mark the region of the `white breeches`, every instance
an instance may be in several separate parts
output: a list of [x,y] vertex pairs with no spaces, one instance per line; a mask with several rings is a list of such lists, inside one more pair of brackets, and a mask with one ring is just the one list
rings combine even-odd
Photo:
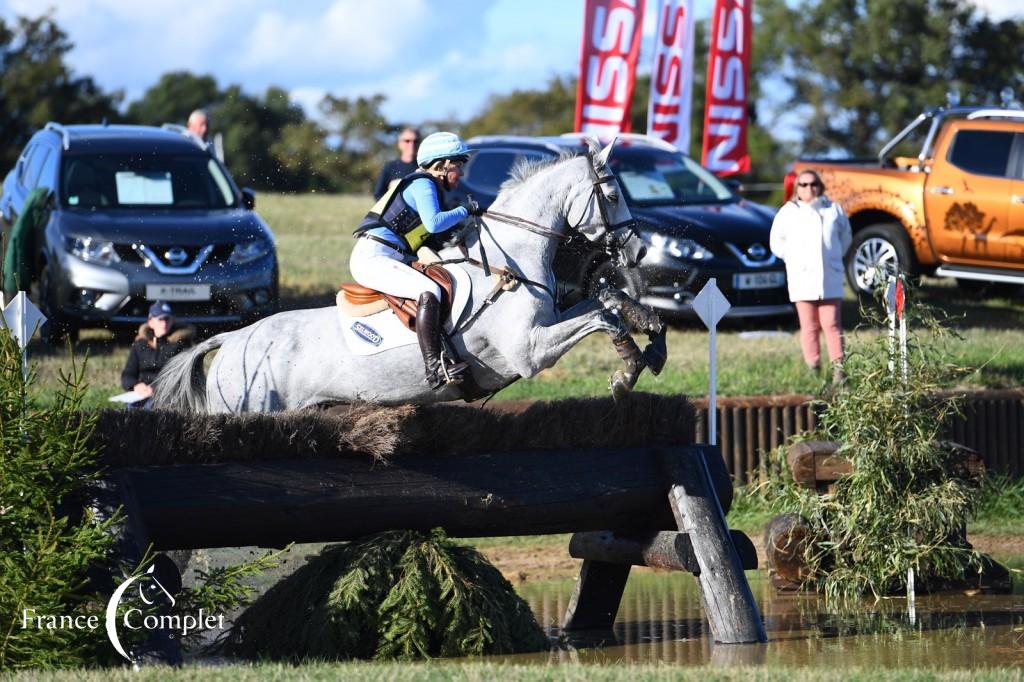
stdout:
[[441,298],[441,288],[432,280],[415,270],[406,263],[406,256],[397,250],[370,239],[358,238],[350,257],[350,271],[354,279],[361,285],[395,296],[417,300],[422,292],[431,292],[440,302]]

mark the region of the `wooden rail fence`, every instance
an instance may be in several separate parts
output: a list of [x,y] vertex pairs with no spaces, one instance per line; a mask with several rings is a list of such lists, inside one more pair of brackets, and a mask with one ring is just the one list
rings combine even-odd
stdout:
[[[794,435],[814,430],[818,424],[818,415],[808,395],[788,395],[782,396],[727,397],[718,400],[718,441],[726,467],[735,485],[741,485],[755,481],[768,473],[766,465],[769,453]],[[975,450],[983,457],[988,472],[1015,477],[1024,475],[1024,389],[963,391],[963,415],[954,417],[945,432],[948,438]],[[695,442],[709,442],[706,399],[694,399],[693,403],[696,409]]]

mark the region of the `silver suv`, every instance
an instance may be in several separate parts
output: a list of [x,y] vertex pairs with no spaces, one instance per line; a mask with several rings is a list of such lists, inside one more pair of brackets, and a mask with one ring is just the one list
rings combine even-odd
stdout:
[[32,293],[50,322],[44,332],[55,338],[87,326],[134,327],[145,320],[152,300],[172,301],[178,319],[203,326],[247,323],[279,308],[278,269],[274,234],[254,210],[255,194],[249,189],[239,190],[223,165],[196,139],[174,127],[49,124],[33,136],[4,180],[0,208],[6,232],[10,230],[31,191],[39,186],[51,190],[40,232],[30,237]]

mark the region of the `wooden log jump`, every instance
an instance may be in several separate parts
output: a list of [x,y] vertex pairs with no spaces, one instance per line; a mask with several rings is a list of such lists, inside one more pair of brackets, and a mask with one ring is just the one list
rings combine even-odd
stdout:
[[[405,529],[427,532],[441,526],[452,537],[475,537],[549,534],[595,530],[676,530],[673,513],[665,501],[666,484],[660,469],[661,449],[640,448],[513,452],[445,457],[399,455],[386,464],[353,458],[123,468],[116,472],[123,492],[132,498],[148,540],[159,550],[246,546],[283,546],[290,543],[351,541],[384,530]],[[715,492],[727,510],[731,503],[733,487],[720,457],[713,475]],[[699,453],[700,448],[685,447],[680,450]]]
[[122,496],[134,542],[161,550],[347,541],[385,530],[429,530],[441,526],[452,537],[472,537],[597,532],[602,541],[594,543],[585,534],[573,537],[574,555],[584,559],[580,580],[565,620],[567,629],[609,628],[614,620],[631,565],[653,565],[697,574],[715,641],[726,643],[765,641],[764,627],[742,570],[757,567],[751,543],[742,533],[728,531],[724,516],[732,501],[732,484],[717,448],[709,446],[535,451],[447,456],[394,456],[384,463],[358,458],[263,460],[258,462],[121,467],[109,475]]

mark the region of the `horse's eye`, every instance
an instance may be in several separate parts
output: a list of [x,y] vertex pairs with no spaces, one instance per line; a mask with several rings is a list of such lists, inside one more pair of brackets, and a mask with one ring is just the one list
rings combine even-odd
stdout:
[[619,200],[619,194],[617,190],[612,190],[608,192],[607,197],[608,200],[613,203],[617,203]]

